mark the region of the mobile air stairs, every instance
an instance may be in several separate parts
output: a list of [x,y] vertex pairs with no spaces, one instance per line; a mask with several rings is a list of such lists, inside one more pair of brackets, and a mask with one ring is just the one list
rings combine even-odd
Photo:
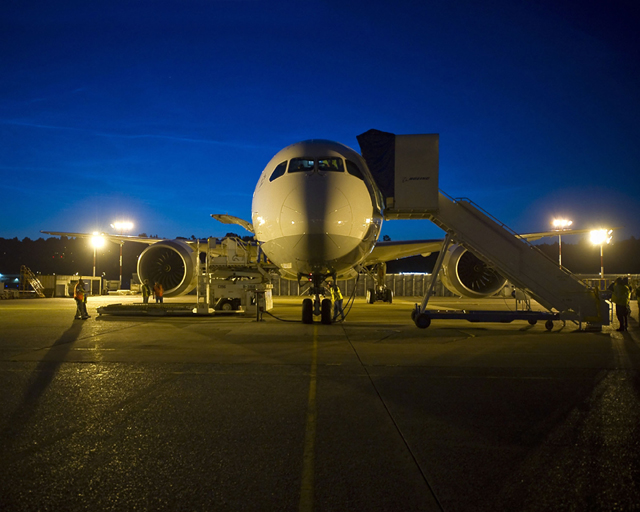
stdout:
[[[532,323],[545,319],[547,329],[553,328],[553,320],[571,320],[580,323],[586,323],[599,330],[603,324],[609,324],[609,306],[600,296],[599,290],[588,287],[514,232],[466,199],[455,200],[439,191],[439,134],[397,135],[377,130],[370,130],[357,137],[364,158],[384,200],[384,216],[386,220],[407,219],[429,219],[448,233],[433,272],[433,278],[422,302],[412,313],[412,317],[418,327],[427,328],[433,318],[466,319],[472,321],[507,322],[518,319],[527,320]],[[426,309],[431,294],[449,246],[453,242],[470,251],[527,295],[531,296],[548,311],[435,311]]]
[[448,233],[432,276],[437,276],[449,245],[454,242],[475,254],[512,283],[516,287],[532,297],[550,312],[519,311],[497,312],[480,312],[430,311],[426,309],[432,290],[430,285],[420,306],[416,305],[412,317],[419,328],[426,328],[434,318],[464,318],[471,321],[490,321],[507,322],[518,319],[527,320],[532,323],[538,320],[546,320],[547,330],[553,326],[553,320],[571,320],[577,322],[581,329],[583,322],[598,330],[609,323],[608,304],[600,298],[599,290],[590,288],[535,247],[467,199],[453,199],[439,191],[438,209],[425,216]]
[[30,269],[24,265],[22,265],[20,271],[20,291],[24,293],[28,291],[28,286],[30,286],[38,297],[42,298],[45,297],[44,292],[44,287],[40,281]]

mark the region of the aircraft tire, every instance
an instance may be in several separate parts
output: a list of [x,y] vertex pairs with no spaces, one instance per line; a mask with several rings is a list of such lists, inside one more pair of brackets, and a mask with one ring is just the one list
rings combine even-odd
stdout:
[[428,328],[431,322],[431,320],[428,314],[424,313],[421,313],[417,315],[415,319],[415,323],[417,327],[423,329]]
[[374,289],[368,289],[366,293],[366,302],[369,304],[373,304],[375,301],[376,296],[375,291]]
[[311,298],[307,298],[303,300],[302,307],[302,322],[306,324],[313,324],[313,302]]
[[393,301],[393,291],[390,289],[386,289],[385,294],[385,302],[388,302],[390,305]]
[[321,303],[321,320],[322,324],[328,325],[332,323],[332,303],[330,299],[323,299]]

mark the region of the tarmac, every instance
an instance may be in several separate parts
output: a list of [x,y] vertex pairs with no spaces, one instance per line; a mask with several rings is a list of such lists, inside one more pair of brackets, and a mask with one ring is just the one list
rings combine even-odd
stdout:
[[[301,323],[301,298],[275,298],[275,309],[261,321],[240,315],[203,317],[146,317],[96,316],[96,308],[107,303],[140,301],[137,297],[90,297],[88,320],[74,320],[75,303],[69,298],[0,301],[0,510],[67,510],[365,511],[636,510],[640,508],[640,339],[635,300],[628,332],[617,332],[617,321],[600,332],[580,332],[577,325],[559,322],[548,332],[542,323],[470,323],[463,320],[434,320],[428,329],[417,329],[409,317],[417,298],[395,298],[393,304],[355,302],[344,323],[306,325]],[[429,304],[438,309],[514,309],[513,301],[436,298]]]

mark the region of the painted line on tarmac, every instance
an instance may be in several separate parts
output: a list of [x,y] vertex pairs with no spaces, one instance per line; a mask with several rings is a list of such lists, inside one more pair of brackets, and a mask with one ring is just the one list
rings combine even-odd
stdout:
[[316,393],[317,385],[317,367],[318,329],[314,324],[312,354],[312,360],[310,370],[310,379],[306,420],[303,460],[302,480],[299,507],[299,512],[305,512],[312,511],[314,507],[314,477],[315,455],[315,445],[317,421]]

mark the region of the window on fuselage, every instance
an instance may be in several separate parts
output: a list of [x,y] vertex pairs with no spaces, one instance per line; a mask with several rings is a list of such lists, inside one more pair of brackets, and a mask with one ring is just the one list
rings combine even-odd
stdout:
[[319,172],[344,172],[344,167],[343,162],[341,158],[319,158],[318,161],[318,168]]
[[315,163],[314,159],[306,158],[293,158],[290,162],[289,169],[289,173],[300,172],[314,172]]
[[269,179],[269,181],[273,181],[281,176],[285,174],[287,166],[287,161],[285,161],[278,165],[272,173]]
[[354,162],[347,160],[346,161],[347,172],[352,175],[364,181],[364,177],[361,170],[360,169]]

